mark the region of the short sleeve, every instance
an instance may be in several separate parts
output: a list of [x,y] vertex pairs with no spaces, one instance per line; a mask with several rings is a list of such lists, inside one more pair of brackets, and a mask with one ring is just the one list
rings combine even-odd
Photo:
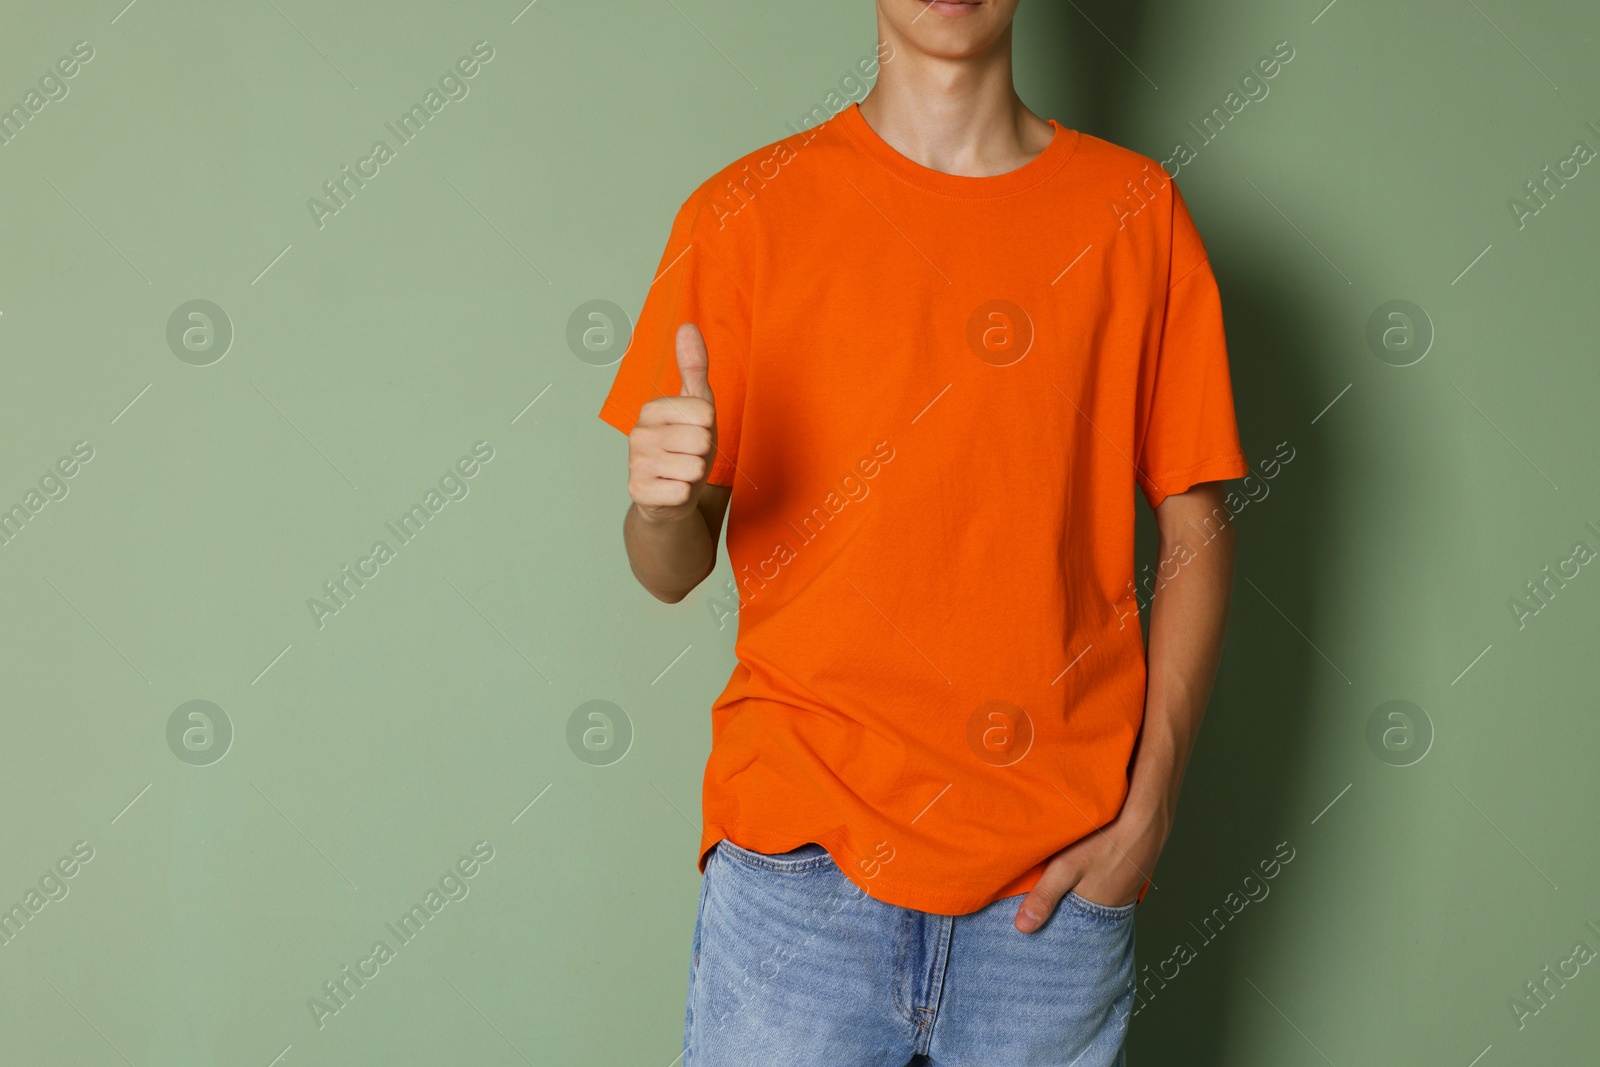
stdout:
[[705,339],[709,359],[708,378],[713,394],[717,421],[717,452],[706,480],[714,484],[731,486],[737,460],[750,335],[749,300],[729,269],[713,253],[714,240],[698,229],[700,195],[698,191],[677,213],[665,250],[608,393],[599,411],[599,418],[624,433],[632,432],[643,404],[660,396],[679,394],[681,383],[676,361],[676,332],[681,323],[695,323]]
[[1140,377],[1136,479],[1151,507],[1202,482],[1242,477],[1250,471],[1239,443],[1219,291],[1201,239],[1176,185],[1173,189],[1170,271],[1156,350],[1146,354]]

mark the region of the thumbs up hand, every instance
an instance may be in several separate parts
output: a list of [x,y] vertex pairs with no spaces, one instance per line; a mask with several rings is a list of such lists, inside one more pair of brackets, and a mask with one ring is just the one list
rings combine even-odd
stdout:
[[694,514],[716,451],[717,434],[714,401],[708,378],[709,357],[703,336],[693,323],[683,323],[676,334],[676,357],[682,385],[678,395],[655,398],[642,406],[638,422],[629,435],[629,493],[637,511],[648,521],[673,522]]

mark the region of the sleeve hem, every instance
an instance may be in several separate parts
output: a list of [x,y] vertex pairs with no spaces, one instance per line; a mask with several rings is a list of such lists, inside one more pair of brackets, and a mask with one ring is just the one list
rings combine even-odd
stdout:
[[1155,508],[1168,496],[1185,491],[1202,482],[1242,477],[1251,472],[1248,463],[1242,453],[1233,453],[1208,459],[1192,466],[1178,471],[1165,473],[1158,477],[1151,477],[1140,473],[1137,480],[1151,508]]
[[600,419],[624,434],[630,434],[637,422],[638,416],[637,412],[630,413],[620,404],[607,400],[602,405],[597,415]]
[[734,482],[737,471],[736,463],[726,458],[720,451],[714,460],[706,478],[706,483],[725,488],[731,488]]

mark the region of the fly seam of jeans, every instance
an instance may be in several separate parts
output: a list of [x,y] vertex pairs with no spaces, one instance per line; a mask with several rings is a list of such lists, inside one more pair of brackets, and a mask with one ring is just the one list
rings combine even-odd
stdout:
[[896,908],[895,913],[898,920],[895,925],[894,962],[892,976],[891,1002],[895,1010],[905,1021],[914,1026],[919,1025],[907,986],[909,965],[908,958],[911,939],[911,927],[914,921],[914,914],[907,909]]
[[948,950],[953,934],[954,916],[939,916],[939,934],[935,947],[933,972],[930,977],[926,1003],[917,1006],[917,1010],[925,1019],[926,1040],[922,1042],[919,1051],[926,1053],[931,1043],[932,1031],[937,1021],[939,1003],[942,996],[942,987],[948,964]]

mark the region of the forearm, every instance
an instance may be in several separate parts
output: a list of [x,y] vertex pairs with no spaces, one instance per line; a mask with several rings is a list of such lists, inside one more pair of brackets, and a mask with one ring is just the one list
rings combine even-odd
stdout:
[[624,541],[631,568],[638,581],[656,598],[668,603],[678,603],[713,570],[716,560],[716,542],[700,509],[693,509],[680,518],[647,519],[636,505],[630,505],[624,520]]
[[1175,814],[1181,781],[1211,692],[1223,644],[1233,572],[1234,532],[1227,523],[1207,541],[1195,536],[1198,526],[1173,522],[1173,530],[1163,530],[1160,559],[1185,558],[1176,575],[1155,594],[1151,608],[1144,718],[1132,771],[1127,807],[1170,826]]

